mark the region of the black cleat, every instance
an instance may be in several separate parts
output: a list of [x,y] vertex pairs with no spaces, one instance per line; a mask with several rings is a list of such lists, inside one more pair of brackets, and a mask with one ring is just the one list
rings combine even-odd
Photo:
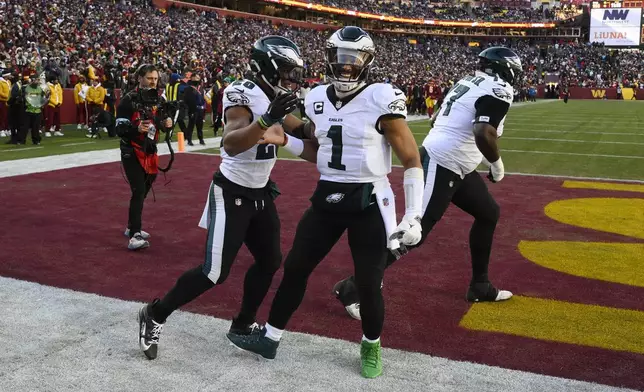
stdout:
[[256,354],[266,359],[274,359],[276,356],[276,352],[279,345],[279,342],[266,337],[266,329],[262,328],[260,332],[247,335],[240,335],[229,333],[226,335],[233,345],[240,349]]
[[489,282],[483,282],[471,284],[467,292],[466,299],[470,302],[495,302],[502,301],[510,299],[513,295],[510,291],[504,290],[499,290],[495,287]]
[[354,319],[361,320],[359,297],[354,277],[350,277],[336,283],[333,288],[333,293],[337,299],[341,302],[348,314]]
[[246,336],[255,333],[259,333],[261,330],[260,326],[255,322],[250,324],[242,323],[238,322],[234,317],[231,326],[228,333],[230,334]]
[[159,302],[159,299],[155,299],[151,304],[146,305],[141,308],[138,314],[139,328],[139,345],[141,350],[149,360],[154,360],[157,356],[159,337],[164,325],[154,321],[150,313],[150,309],[155,303]]

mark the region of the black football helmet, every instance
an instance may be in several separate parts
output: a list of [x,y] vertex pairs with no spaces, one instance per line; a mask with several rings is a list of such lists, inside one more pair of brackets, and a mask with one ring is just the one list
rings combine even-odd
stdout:
[[299,88],[303,81],[304,65],[298,46],[293,42],[285,37],[272,35],[263,37],[256,41],[251,49],[250,64],[253,71],[258,79],[262,80],[271,87],[272,87],[276,95],[292,92],[291,90],[281,85],[281,81],[284,80],[297,84]]
[[480,60],[479,69],[484,72],[493,75],[497,75],[502,79],[512,85],[522,71],[522,66],[520,58],[515,52],[508,48],[504,47],[491,47],[482,51],[478,56]]

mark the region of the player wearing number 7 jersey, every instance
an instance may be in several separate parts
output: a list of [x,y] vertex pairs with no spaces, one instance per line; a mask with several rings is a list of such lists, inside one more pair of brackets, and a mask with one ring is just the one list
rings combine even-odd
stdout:
[[276,145],[257,144],[269,127],[275,126],[297,107],[298,99],[293,92],[298,89],[303,77],[303,62],[298,47],[291,41],[281,36],[267,36],[258,40],[252,48],[250,62],[255,74],[254,80],[243,80],[230,84],[223,93],[223,115],[225,124],[221,150],[222,161],[213,178],[199,226],[208,230],[204,263],[184,273],[169,292],[161,300],[157,299],[142,308],[139,313],[140,348],[149,359],[156,358],[160,334],[166,319],[173,311],[190,302],[214,286],[225,281],[241,245],[245,243],[256,262],[249,268],[244,281],[244,291],[240,313],[234,318],[230,331],[239,334],[248,334],[256,329],[255,315],[271,284],[273,276],[281,264],[280,235],[280,223],[274,201],[279,193],[269,177],[276,160]]
[[[259,334],[243,335],[229,333],[228,337],[237,347],[259,354],[266,358],[274,358],[283,330],[303,299],[309,276],[346,230],[355,268],[357,289],[361,303],[363,337],[361,344],[362,376],[369,378],[378,377],[382,371],[380,337],[384,319],[384,307],[381,289],[384,268],[389,251],[398,252],[398,241],[408,245],[415,245],[421,238],[420,221],[423,186],[423,177],[418,147],[406,122],[405,95],[390,84],[366,84],[375,53],[373,41],[365,31],[357,27],[344,27],[333,34],[327,42],[326,52],[327,74],[332,83],[314,88],[305,98],[306,116],[312,121],[303,127],[303,133],[310,139],[302,141],[275,129],[265,133],[265,141],[284,145],[286,149],[294,154],[317,164],[321,177],[311,199],[311,207],[305,212],[298,225],[292,248],[285,261],[284,276],[271,307],[268,322]],[[397,227],[393,195],[387,176],[391,170],[392,148],[404,167],[405,216]]]
[[[490,302],[506,300],[512,297],[512,292],[497,289],[488,279],[488,269],[493,237],[500,210],[479,173],[475,170],[482,161],[490,167],[489,180],[494,183],[504,179],[504,168],[497,145],[497,139],[502,135],[505,118],[513,98],[512,84],[518,79],[518,74],[522,69],[519,58],[512,50],[502,47],[490,47],[479,54],[480,66],[477,72],[460,80],[447,95],[441,108],[435,115],[434,126],[425,139],[421,148],[421,154],[425,176],[422,227],[423,240],[441,218],[451,202],[475,218],[469,236],[472,271],[472,278],[465,298],[471,302]],[[360,319],[360,303],[354,279],[351,277],[337,283],[334,288],[334,293],[352,317]],[[387,265],[391,265],[396,259],[390,256]]]

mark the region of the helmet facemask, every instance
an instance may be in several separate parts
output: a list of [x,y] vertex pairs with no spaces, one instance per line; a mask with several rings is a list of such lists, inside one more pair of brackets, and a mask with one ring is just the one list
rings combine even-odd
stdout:
[[337,92],[345,93],[350,92],[357,88],[366,82],[370,68],[373,63],[375,57],[373,53],[368,51],[333,46],[327,48],[325,52],[326,66],[326,71],[327,75]]

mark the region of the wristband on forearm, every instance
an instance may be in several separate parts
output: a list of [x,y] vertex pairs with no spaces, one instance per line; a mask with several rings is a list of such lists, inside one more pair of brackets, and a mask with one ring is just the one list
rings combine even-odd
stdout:
[[424,174],[421,168],[414,167],[407,169],[404,173],[404,179],[403,186],[405,197],[405,214],[413,216],[422,216],[422,207],[424,188]]
[[290,153],[298,157],[303,153],[304,148],[304,144],[302,140],[295,137],[284,134],[285,139],[285,143],[283,146],[284,149]]
[[268,113],[264,113],[258,120],[258,124],[259,124],[261,128],[266,129],[275,124],[276,123],[282,123],[284,119],[277,119],[277,120],[271,117]]

